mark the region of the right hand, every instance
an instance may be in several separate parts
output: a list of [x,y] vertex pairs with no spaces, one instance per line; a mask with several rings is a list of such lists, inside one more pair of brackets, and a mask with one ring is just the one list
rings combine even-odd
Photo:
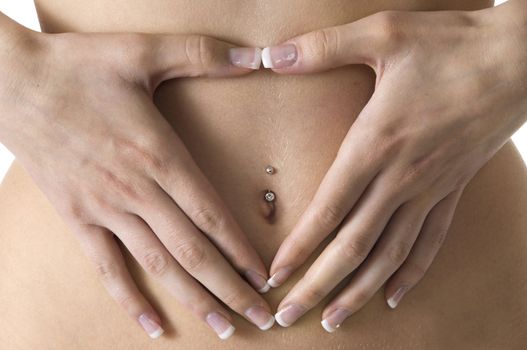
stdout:
[[262,329],[268,329],[274,321],[267,303],[239,274],[244,276],[260,293],[267,290],[267,271],[260,258],[211,184],[202,173],[180,139],[152,102],[154,91],[162,81],[179,77],[222,77],[246,74],[253,70],[234,64],[233,54],[255,55],[258,64],[259,52],[254,49],[231,51],[232,45],[201,35],[110,34],[46,34],[29,32],[17,57],[7,61],[11,73],[0,79],[0,139],[15,155],[75,234],[88,257],[92,260],[108,292],[153,338],[163,333],[160,317],[138,289],[127,268],[114,234],[120,239],[143,268],[158,281],[181,303],[200,319],[206,322],[223,338],[233,333],[232,319],[229,313],[213,296]]

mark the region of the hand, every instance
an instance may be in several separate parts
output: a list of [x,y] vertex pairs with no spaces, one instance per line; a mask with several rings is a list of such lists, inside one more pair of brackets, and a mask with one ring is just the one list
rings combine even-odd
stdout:
[[[278,251],[271,266],[269,284],[276,287],[286,280],[333,230],[338,231],[336,236],[282,301],[274,318],[286,327],[316,305],[346,277],[355,270],[349,284],[324,308],[322,326],[332,332],[348,317],[362,307],[386,281],[385,293],[389,306],[395,307],[403,294],[418,283],[430,265],[445,238],[457,203],[467,183],[523,123],[527,115],[526,91],[527,21],[519,22],[512,9],[503,5],[497,8],[472,12],[449,11],[429,12],[384,11],[348,24],[320,30],[291,39],[281,45],[263,51],[264,65],[281,74],[305,74],[350,64],[367,64],[376,72],[376,90],[347,134],[332,165],[323,179],[312,201]],[[520,1],[513,6],[524,6]]]
[[153,338],[162,334],[160,318],[132,281],[113,233],[120,239],[145,270],[164,286],[197,317],[206,322],[224,339],[234,331],[230,314],[214,297],[218,298],[233,310],[263,329],[269,328],[274,320],[266,302],[239,274],[243,274],[255,289],[266,292],[267,270],[258,255],[210,183],[201,172],[182,142],[152,102],[154,90],[164,80],[180,77],[222,77],[246,74],[259,66],[260,54],[258,49],[239,48],[211,38],[195,35],[107,34],[47,34],[31,33],[23,42],[24,51],[18,51],[18,60],[11,59],[9,81],[0,90],[1,137],[52,203],[78,238],[85,252],[93,262],[107,290],[132,318],[138,321]]

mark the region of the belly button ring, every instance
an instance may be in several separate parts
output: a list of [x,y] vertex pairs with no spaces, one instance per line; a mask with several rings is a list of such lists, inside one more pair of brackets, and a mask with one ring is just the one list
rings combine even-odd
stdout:
[[276,196],[275,197],[275,193],[269,190],[268,189],[264,196],[264,199],[268,202],[272,202],[274,201]]
[[265,169],[266,173],[270,175],[274,174],[275,168],[270,165],[268,165]]
[[273,224],[276,218],[275,216],[276,206],[276,196],[274,192],[268,189],[266,189],[262,191],[264,201],[261,202],[260,209],[263,216],[268,222],[268,223]]

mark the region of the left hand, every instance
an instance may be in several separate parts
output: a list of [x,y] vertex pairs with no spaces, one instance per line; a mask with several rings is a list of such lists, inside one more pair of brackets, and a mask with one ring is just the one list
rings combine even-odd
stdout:
[[527,15],[520,21],[516,14],[527,11],[521,1],[512,0],[498,7],[472,12],[453,11],[427,12],[384,11],[345,25],[323,29],[294,38],[279,46],[264,51],[265,65],[282,74],[298,74],[318,72],[349,64],[368,64],[377,75],[375,91],[347,134],[332,165],[323,179],[312,201],[277,253],[272,264],[270,284],[277,287],[298,268],[330,233],[338,227],[338,234],[279,305],[276,320],[287,327],[316,305],[348,275],[357,268],[351,281],[324,310],[322,326],[331,333],[348,317],[362,307],[386,281],[385,295],[392,309],[404,294],[421,279],[433,260],[444,239],[463,189],[479,169],[494,155],[523,123],[527,115],[526,84],[527,34]]

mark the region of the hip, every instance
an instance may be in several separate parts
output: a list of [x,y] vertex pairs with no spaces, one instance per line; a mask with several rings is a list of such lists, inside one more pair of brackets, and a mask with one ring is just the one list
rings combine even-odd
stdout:
[[[212,346],[219,349],[253,348],[258,349],[324,348],[331,349],[362,348],[453,349],[519,349],[527,340],[527,274],[527,214],[527,174],[519,154],[511,143],[507,143],[477,174],[464,191],[445,242],[434,262],[421,282],[409,292],[397,309],[391,310],[386,304],[381,290],[336,332],[329,335],[320,326],[322,307],[331,299],[327,298],[291,328],[275,327],[264,333],[235,316],[236,336],[223,343],[201,323],[142,271],[130,255],[126,254],[127,262],[138,285],[160,311],[165,323],[167,335],[154,342],[143,335],[107,294],[74,238],[24,170],[15,162],[0,189],[0,264],[2,271],[0,278],[1,315],[0,320],[0,341],[8,348],[99,349],[182,348],[205,349]],[[278,227],[244,215],[245,203],[227,201],[228,205],[264,261],[268,265],[287,231],[294,222],[293,216]],[[305,265],[283,286],[264,295],[274,309],[323,248],[325,242]],[[218,182],[215,186],[220,193],[226,195],[230,188]],[[307,199],[295,202],[301,211],[307,204]],[[242,181],[238,185],[242,187],[248,184]]]

